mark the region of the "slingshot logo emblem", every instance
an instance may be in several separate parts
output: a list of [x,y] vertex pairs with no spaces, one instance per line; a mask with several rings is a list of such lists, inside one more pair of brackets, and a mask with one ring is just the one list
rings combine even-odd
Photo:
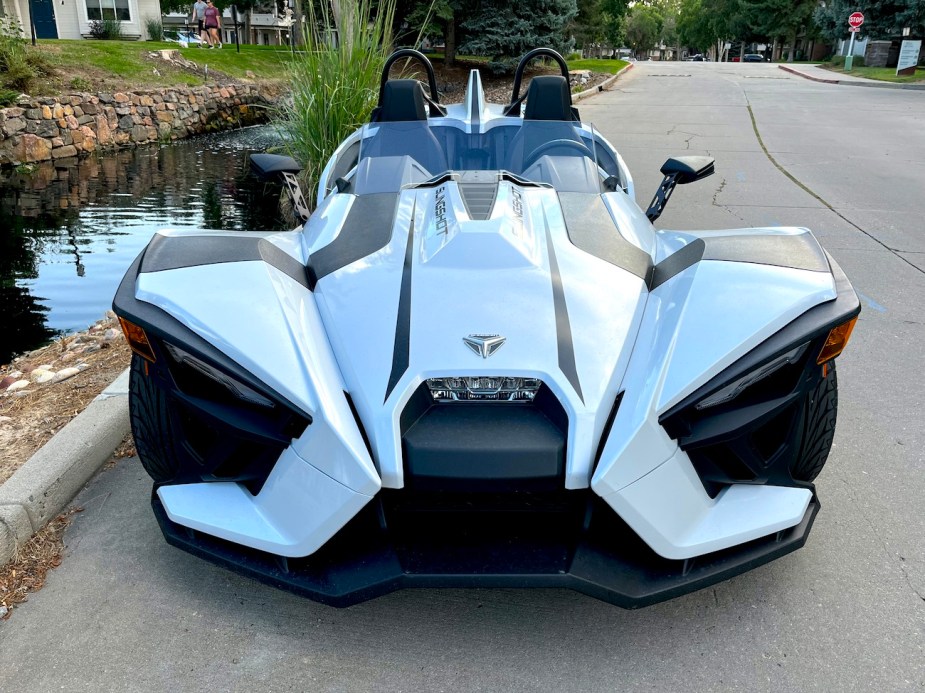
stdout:
[[495,353],[505,342],[507,338],[497,335],[491,335],[473,334],[463,338],[464,343],[475,353],[483,358],[487,358]]

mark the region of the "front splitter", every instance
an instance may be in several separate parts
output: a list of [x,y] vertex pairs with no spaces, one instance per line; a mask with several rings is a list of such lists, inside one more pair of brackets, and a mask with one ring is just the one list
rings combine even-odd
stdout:
[[[500,532],[489,535],[464,532],[451,540],[445,532],[425,538],[409,536],[404,527],[397,536],[383,520],[382,509],[373,502],[313,556],[294,560],[251,549],[172,523],[156,494],[152,494],[152,508],[168,543],[247,576],[331,606],[345,607],[404,588],[567,588],[628,609],[643,607],[701,589],[752,569],[803,547],[821,504],[814,495],[800,523],[790,529],[731,548],[683,561],[665,559],[657,555],[604,503],[588,496],[588,510],[575,532],[530,532],[522,535]],[[532,515],[529,526],[538,526]]]

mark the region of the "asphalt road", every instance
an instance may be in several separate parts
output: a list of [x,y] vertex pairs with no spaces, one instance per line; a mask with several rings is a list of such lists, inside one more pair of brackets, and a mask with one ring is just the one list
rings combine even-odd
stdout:
[[817,484],[823,507],[805,549],[712,588],[643,610],[628,612],[568,591],[460,590],[400,592],[344,610],[328,608],[252,582],[166,546],[147,505],[150,485],[136,461],[126,461],[99,476],[77,500],[84,507],[67,536],[68,556],[42,589],[0,626],[0,690],[72,690],[610,690],[925,691],[925,425],[923,419],[925,317],[925,93],[812,83],[762,64],[640,63],[612,90],[580,104],[581,113],[619,147],[636,178],[638,200],[644,207],[660,179],[657,168],[671,154],[709,154],[718,160],[715,177],[677,190],[659,224],[667,229],[809,225],[842,266],[862,296],[864,311],[847,351],[839,360],[840,412],[834,450]]

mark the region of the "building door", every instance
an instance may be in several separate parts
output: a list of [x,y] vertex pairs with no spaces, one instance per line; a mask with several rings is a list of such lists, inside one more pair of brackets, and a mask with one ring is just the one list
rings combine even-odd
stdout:
[[47,39],[57,39],[58,37],[54,13],[54,9],[53,0],[30,0],[31,11],[37,39],[38,38]]

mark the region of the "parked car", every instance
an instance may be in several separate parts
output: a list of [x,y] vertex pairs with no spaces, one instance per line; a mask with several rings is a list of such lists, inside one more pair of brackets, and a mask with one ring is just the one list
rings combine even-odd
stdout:
[[165,30],[163,33],[164,41],[176,43],[185,43],[189,45],[197,45],[202,43],[201,38],[192,31],[181,31]]
[[766,61],[765,57],[761,54],[755,54],[745,54],[741,62],[764,62]]

